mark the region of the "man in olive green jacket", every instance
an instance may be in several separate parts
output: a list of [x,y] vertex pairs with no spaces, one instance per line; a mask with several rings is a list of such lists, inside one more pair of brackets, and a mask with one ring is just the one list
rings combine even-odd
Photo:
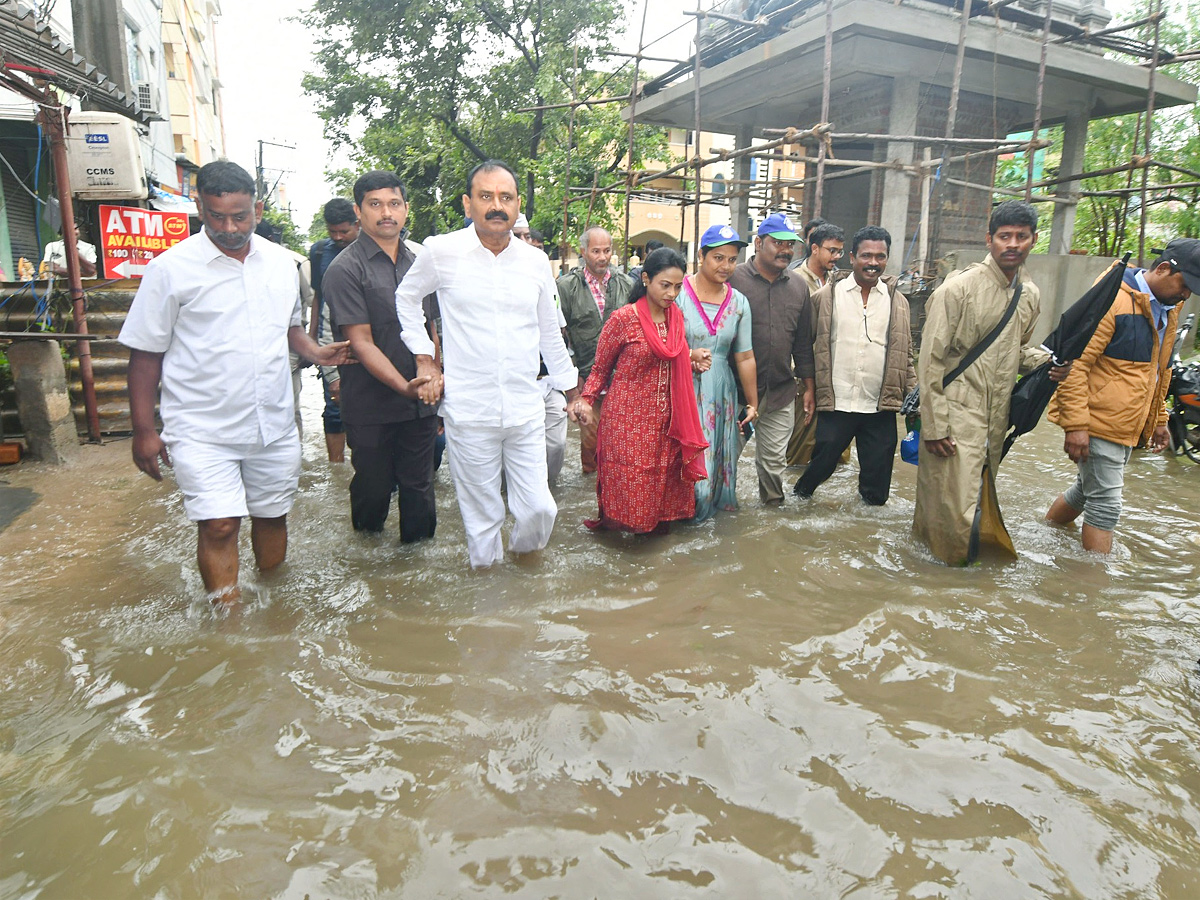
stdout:
[[[601,328],[613,311],[625,305],[632,290],[633,282],[627,274],[609,268],[614,246],[607,230],[593,225],[581,235],[579,248],[583,264],[558,279],[557,284],[562,312],[567,324],[567,335],[579,373],[580,390],[591,371]],[[594,407],[597,416],[586,426],[581,424],[581,460],[584,474],[595,472],[597,429],[601,406],[599,401]]]

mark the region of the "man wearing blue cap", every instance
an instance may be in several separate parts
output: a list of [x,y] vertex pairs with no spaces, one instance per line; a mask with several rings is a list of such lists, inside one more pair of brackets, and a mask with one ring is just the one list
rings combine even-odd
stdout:
[[797,416],[796,400],[800,394],[804,422],[811,420],[815,407],[815,371],[811,331],[812,317],[808,286],[801,275],[788,272],[799,236],[785,214],[775,213],[767,216],[757,229],[752,258],[735,269],[729,283],[747,297],[751,308],[753,349],[757,366],[759,406],[755,441],[760,500],[769,505],[780,505],[783,500],[782,476],[786,465],[786,450]]

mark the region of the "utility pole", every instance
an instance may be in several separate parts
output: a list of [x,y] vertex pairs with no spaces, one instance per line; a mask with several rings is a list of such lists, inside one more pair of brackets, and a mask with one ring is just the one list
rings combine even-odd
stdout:
[[281,143],[259,139],[257,143],[258,147],[256,171],[256,199],[265,201],[268,192],[263,159],[263,146],[267,145],[292,150],[296,149],[296,145]]

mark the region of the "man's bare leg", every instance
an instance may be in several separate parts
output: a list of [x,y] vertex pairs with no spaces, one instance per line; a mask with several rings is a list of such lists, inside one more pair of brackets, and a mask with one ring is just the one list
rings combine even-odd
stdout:
[[1067,504],[1061,493],[1052,504],[1045,517],[1046,521],[1052,524],[1059,525],[1071,524],[1083,512]]
[[238,546],[241,518],[220,518],[198,521],[198,533],[197,556],[199,569],[207,593],[214,603],[229,604],[240,600]]
[[1085,550],[1105,554],[1110,554],[1112,550],[1113,532],[1100,529],[1085,523],[1082,527],[1082,545]]
[[344,462],[344,454],[346,439],[344,433],[326,433],[325,437],[328,459],[331,462]]
[[251,517],[251,540],[256,563],[260,571],[266,572],[278,567],[285,559],[287,547],[287,536],[286,515],[275,518]]

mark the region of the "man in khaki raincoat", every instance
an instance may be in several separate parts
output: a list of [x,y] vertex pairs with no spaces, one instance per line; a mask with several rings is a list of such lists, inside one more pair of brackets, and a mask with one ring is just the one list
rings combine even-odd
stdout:
[[[945,564],[962,565],[973,561],[979,542],[976,512],[987,493],[994,490],[992,479],[998,466],[1009,419],[1011,392],[1018,374],[1030,371],[1048,359],[1047,350],[1029,346],[1040,309],[1040,292],[1021,268],[1036,241],[1037,213],[1029,204],[1009,200],[995,207],[988,226],[988,258],[950,275],[929,299],[917,370],[921,397],[921,433],[914,531]],[[943,379],[1000,322],[1019,281],[1023,286],[1017,309],[1003,331],[980,357],[944,390]],[[987,521],[981,523],[985,537],[1014,553],[997,512],[990,534]],[[1054,369],[1052,379],[1065,377],[1069,365]]]

